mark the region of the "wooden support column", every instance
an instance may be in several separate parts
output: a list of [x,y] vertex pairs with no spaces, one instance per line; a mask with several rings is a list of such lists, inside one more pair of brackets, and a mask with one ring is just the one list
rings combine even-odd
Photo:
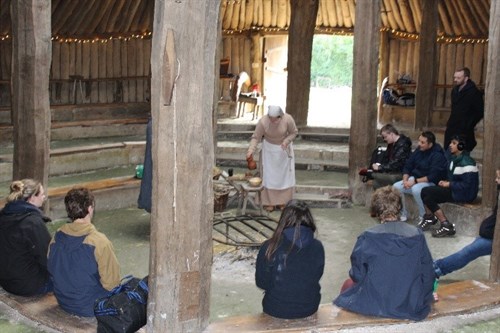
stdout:
[[151,61],[152,74],[151,101],[153,132],[152,138],[153,180],[150,249],[150,264],[147,332],[201,332],[208,325],[209,313],[212,254],[212,230],[213,208],[212,170],[214,158],[212,131],[212,115],[215,104],[214,98],[215,82],[219,69],[216,47],[221,35],[218,27],[220,0],[197,1],[172,1],[156,0],[155,5]]
[[262,55],[263,51],[263,46],[262,35],[259,33],[253,33],[251,37],[251,57],[252,63],[251,68],[252,66],[251,75],[251,84],[258,84],[261,89],[263,88],[262,82],[263,76],[263,65],[262,61],[263,57]]
[[[500,1],[492,1],[490,8],[490,23],[486,79],[485,96],[484,130],[483,151],[482,190],[483,205],[490,208],[497,204],[495,178],[495,170],[500,168],[500,130],[499,126],[500,122],[500,111],[497,106],[500,105],[500,56]],[[493,245],[493,251],[491,256],[490,279],[500,282],[500,224],[496,223],[495,234]],[[497,221],[500,221],[500,209],[497,215]]]
[[287,83],[286,112],[293,116],[297,126],[302,127],[307,126],[307,121],[309,102],[312,51],[312,46],[319,4],[319,0],[290,0],[291,10],[288,45],[288,61],[287,65],[288,75]]
[[429,126],[432,118],[432,113],[434,105],[435,95],[435,84],[437,72],[437,47],[436,43],[438,20],[438,1],[432,0],[422,0],[422,17],[421,30],[419,40],[419,60],[416,96],[415,113],[415,129],[421,130],[425,127]]
[[352,200],[356,203],[365,203],[365,186],[361,181],[358,170],[367,166],[372,152],[376,145],[377,125],[377,80],[380,36],[380,0],[358,0],[356,4],[355,13],[356,20],[354,30],[353,63],[353,76],[351,122],[349,146],[349,186],[352,192]]
[[11,2],[12,36],[12,71],[11,80],[12,102],[12,115],[14,143],[13,166],[13,179],[33,178],[42,182],[47,188],[49,169],[49,158],[50,128],[51,118],[49,100],[49,77],[52,54],[51,49],[51,0],[20,0]]

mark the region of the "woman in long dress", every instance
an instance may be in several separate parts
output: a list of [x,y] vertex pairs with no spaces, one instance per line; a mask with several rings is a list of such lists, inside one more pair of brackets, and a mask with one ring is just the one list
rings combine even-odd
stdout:
[[293,118],[289,115],[283,112],[282,108],[278,106],[269,106],[267,114],[258,121],[256,128],[252,136],[248,150],[246,155],[247,159],[255,153],[258,143],[262,142],[261,158],[262,174],[263,181],[262,202],[267,211],[273,211],[276,206],[281,210],[287,202],[293,198],[295,187],[295,163],[293,147],[292,143],[296,136],[298,131]]

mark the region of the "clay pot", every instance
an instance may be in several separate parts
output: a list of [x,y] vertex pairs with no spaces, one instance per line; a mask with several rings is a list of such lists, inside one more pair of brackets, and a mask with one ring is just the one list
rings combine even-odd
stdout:
[[247,158],[247,165],[248,169],[253,170],[255,170],[257,167],[257,163],[253,160],[253,156],[251,156]]

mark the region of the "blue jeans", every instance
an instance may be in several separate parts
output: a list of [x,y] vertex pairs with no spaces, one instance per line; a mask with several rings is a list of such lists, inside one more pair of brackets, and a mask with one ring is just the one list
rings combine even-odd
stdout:
[[445,275],[462,268],[472,261],[476,259],[481,256],[491,255],[492,251],[492,246],[493,240],[481,237],[477,237],[472,243],[466,246],[457,252],[451,255],[441,259],[436,260],[434,263],[434,267],[437,278],[438,277]]
[[[402,210],[401,215],[408,216],[408,213],[406,207],[405,201],[404,194],[411,194],[413,197],[418,207],[419,213],[419,217],[421,218],[425,215],[425,210],[423,202],[421,196],[421,192],[423,188],[430,186],[434,186],[436,184],[430,182],[422,183],[418,183],[414,184],[411,188],[407,189],[403,188],[403,182],[402,180],[393,184],[393,187],[399,190],[402,194],[401,198],[402,202]],[[414,177],[410,177],[409,180],[414,179]]]

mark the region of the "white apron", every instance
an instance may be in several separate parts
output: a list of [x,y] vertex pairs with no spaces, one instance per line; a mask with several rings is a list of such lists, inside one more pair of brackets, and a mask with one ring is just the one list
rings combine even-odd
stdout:
[[295,161],[292,143],[290,143],[287,149],[283,150],[280,145],[275,145],[263,140],[262,143],[262,155],[263,177],[263,187],[268,189],[281,190],[296,186],[295,185]]

